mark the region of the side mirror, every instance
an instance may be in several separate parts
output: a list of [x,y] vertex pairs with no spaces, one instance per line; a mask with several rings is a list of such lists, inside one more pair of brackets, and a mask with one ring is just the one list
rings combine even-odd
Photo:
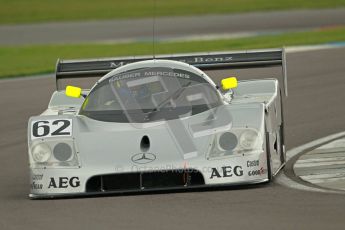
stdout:
[[80,98],[82,96],[81,91],[82,93],[82,89],[78,87],[72,86],[67,86],[65,92],[66,96],[76,98]]
[[227,90],[232,89],[237,87],[237,78],[235,77],[231,77],[227,78],[221,80],[221,85],[223,90]]

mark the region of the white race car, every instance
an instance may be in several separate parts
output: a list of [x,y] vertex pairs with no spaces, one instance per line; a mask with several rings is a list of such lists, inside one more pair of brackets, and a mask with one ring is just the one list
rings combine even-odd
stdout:
[[[285,162],[284,127],[282,108],[282,95],[286,94],[285,54],[283,50],[266,50],[251,52],[201,54],[173,56],[162,56],[155,59],[144,58],[59,61],[56,74],[58,88],[53,94],[47,109],[41,115],[31,117],[28,124],[28,142],[31,182],[30,198],[44,198],[158,190],[191,188],[267,182],[281,169]],[[233,77],[223,79],[218,85],[202,70],[278,66],[283,66],[284,81],[280,84],[278,80],[273,78],[257,80],[238,81]],[[59,85],[61,79],[77,79],[86,77],[99,77],[91,90],[70,86],[63,90]]]

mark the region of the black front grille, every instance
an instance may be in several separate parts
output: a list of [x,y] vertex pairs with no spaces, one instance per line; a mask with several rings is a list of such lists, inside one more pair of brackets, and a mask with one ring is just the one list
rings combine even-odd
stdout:
[[119,191],[134,190],[157,189],[177,188],[188,187],[193,186],[204,185],[204,179],[201,173],[195,170],[178,170],[174,171],[145,172],[133,173],[117,174],[103,175],[95,176],[89,179],[86,185],[86,192],[96,192]]

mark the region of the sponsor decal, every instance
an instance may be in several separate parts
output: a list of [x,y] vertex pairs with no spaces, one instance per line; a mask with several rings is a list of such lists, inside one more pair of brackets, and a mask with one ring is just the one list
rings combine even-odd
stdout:
[[126,73],[125,74],[115,75],[111,80],[112,82],[117,81],[134,78],[144,77],[159,76],[176,77],[185,79],[189,79],[190,77],[191,76],[185,73],[179,73],[171,71],[150,71],[146,72],[146,71],[144,72]]
[[50,180],[48,187],[49,188],[66,188],[70,187],[75,188],[80,186],[80,182],[79,177],[70,177],[72,178],[64,177],[60,177],[56,179],[53,177],[51,177]]
[[259,166],[259,160],[253,160],[251,161],[247,161],[247,167],[255,167]]
[[[188,56],[184,58],[182,57],[169,57],[168,59],[174,60],[187,63],[190,64],[199,64],[199,63],[203,64],[203,63],[207,64],[216,63],[229,62],[234,61],[234,60],[233,56],[223,55],[206,55],[202,56]],[[112,68],[117,68],[126,64],[133,63],[131,62],[144,60],[146,59],[139,59],[137,60],[127,60],[117,61],[113,61],[108,64]],[[168,57],[166,57],[162,59],[166,59]]]
[[194,59],[190,61],[187,62],[191,63],[212,63],[227,62],[232,60],[233,58],[230,56],[224,56],[222,57],[194,57]]
[[155,155],[151,153],[140,153],[133,155],[131,158],[131,159],[134,163],[141,164],[145,164],[153,162],[156,158],[156,155]]
[[248,172],[248,176],[257,176],[265,174],[267,170],[262,167],[261,168],[256,170],[252,170]]
[[42,184],[39,182],[36,181],[42,181],[43,177],[43,174],[33,174],[31,180],[32,178],[31,189],[34,190],[39,190],[43,189],[43,184]]
[[35,180],[39,180],[39,181],[43,179],[43,174],[33,174],[32,176],[32,180],[35,181]]
[[41,120],[32,122],[31,127],[31,138],[32,140],[45,137],[66,136],[71,136],[72,134],[72,119],[60,119],[58,120]]
[[128,64],[122,61],[120,62],[112,62],[110,63],[110,67],[115,68],[121,67],[122,66],[126,64]]
[[141,77],[141,72],[137,72],[135,73],[131,73],[123,74],[116,76],[115,75],[112,79],[112,81],[117,81],[125,79],[134,78]]
[[243,171],[242,166],[236,166],[232,168],[231,166],[225,166],[220,168],[222,169],[220,170],[219,170],[216,168],[211,168],[212,170],[210,178],[211,179],[215,178],[213,177],[220,178],[236,176],[239,176],[237,177],[243,176]]
[[43,184],[37,183],[35,181],[31,183],[31,189],[34,190],[41,190],[43,188]]
[[149,72],[144,72],[144,75],[147,76],[164,76],[177,77],[187,79],[191,78],[190,77],[188,74],[182,73],[178,73],[170,71],[151,71]]

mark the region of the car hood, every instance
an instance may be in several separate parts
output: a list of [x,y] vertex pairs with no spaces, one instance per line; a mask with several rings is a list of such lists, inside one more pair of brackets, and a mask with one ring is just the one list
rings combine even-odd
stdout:
[[[93,167],[98,168],[113,167],[119,170],[128,170],[128,167],[141,166],[143,165],[158,169],[165,169],[170,167],[179,168],[185,167],[186,163],[193,163],[204,162],[215,135],[224,132],[240,127],[247,127],[262,130],[264,111],[264,106],[261,104],[249,104],[245,105],[224,105],[199,114],[175,120],[141,124],[117,123],[97,121],[80,115],[73,117],[75,121],[73,127],[76,148],[79,154],[83,167]],[[137,162],[136,159],[142,157],[143,152],[152,160]]]

